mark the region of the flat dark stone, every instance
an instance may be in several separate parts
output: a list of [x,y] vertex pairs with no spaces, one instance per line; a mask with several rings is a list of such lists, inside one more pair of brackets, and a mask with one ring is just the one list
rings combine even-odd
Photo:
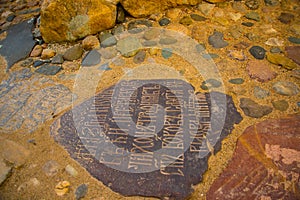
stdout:
[[263,48],[259,46],[254,46],[250,48],[249,51],[254,58],[261,60],[265,58],[266,50]]
[[249,127],[243,133],[238,140],[236,149],[231,160],[223,172],[213,183],[206,196],[207,200],[214,199],[224,199],[228,200],[245,199],[282,199],[293,200],[300,199],[300,185],[299,187],[300,162],[299,158],[300,152],[300,115],[294,115],[278,119],[269,119]]
[[54,75],[58,73],[62,68],[62,67],[54,65],[45,64],[43,65],[39,68],[36,70],[34,71],[37,73],[45,75]]
[[[213,150],[208,143],[213,147],[215,153],[221,149],[221,142],[232,130],[234,124],[239,123],[242,119],[241,115],[237,112],[231,97],[224,94],[215,92],[207,94],[200,94],[194,95],[194,90],[191,85],[181,80],[133,80],[129,81],[122,81],[98,94],[64,114],[51,125],[51,136],[68,151],[71,157],[77,161],[94,177],[102,182],[113,190],[127,196],[144,196],[175,199],[184,199],[193,192],[192,186],[200,182],[204,173],[207,169],[207,160]],[[225,125],[219,124],[223,120]]]
[[85,66],[93,66],[99,64],[101,60],[101,56],[99,52],[96,50],[91,50],[84,58],[82,61],[82,64],[80,65]]
[[0,55],[4,57],[7,61],[7,65],[6,69],[8,70],[17,62],[29,56],[29,55],[35,44],[35,41],[32,34],[32,30],[34,26],[33,20],[28,20],[20,23],[16,25],[11,26],[7,31],[7,37],[3,40],[0,41]]

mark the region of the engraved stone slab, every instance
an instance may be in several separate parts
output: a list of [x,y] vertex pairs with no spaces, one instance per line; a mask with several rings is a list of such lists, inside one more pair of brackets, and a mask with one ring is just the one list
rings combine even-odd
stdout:
[[[183,80],[126,80],[105,90],[67,112],[54,122],[51,128],[51,134],[57,142],[64,146],[71,156],[90,172],[90,174],[115,191],[127,196],[136,195],[157,197],[161,198],[168,197],[175,199],[183,199],[192,193],[192,186],[200,182],[203,174],[207,169],[207,160],[212,151],[220,151],[220,141],[232,131],[234,124],[239,123],[242,119],[240,115],[236,110],[231,97],[221,93],[214,92],[207,94],[194,94],[194,88]],[[217,117],[224,115],[224,126],[219,126],[222,120]],[[212,119],[212,111],[216,117]],[[220,102],[225,99],[224,105]]]
[[232,159],[226,169],[212,185],[206,196],[207,199],[265,199],[289,199],[293,200],[300,199],[300,122],[300,115],[295,115],[277,119],[270,119],[249,127],[245,131],[238,140],[237,147]]

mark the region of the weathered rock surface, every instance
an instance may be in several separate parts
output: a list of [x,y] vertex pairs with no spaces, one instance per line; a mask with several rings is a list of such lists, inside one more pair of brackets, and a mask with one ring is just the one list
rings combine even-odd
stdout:
[[47,42],[52,42],[73,41],[77,39],[85,37],[85,36],[94,34],[103,30],[111,28],[114,26],[116,19],[116,6],[113,4],[103,0],[92,0],[88,3],[83,0],[68,0],[64,1],[56,0],[45,0],[42,5],[41,10],[41,22],[40,29],[43,39]]
[[203,0],[170,0],[166,1],[156,0],[148,1],[150,0],[121,0],[120,2],[126,11],[131,15],[135,17],[143,17],[151,15],[151,14],[161,12],[169,8],[174,7],[181,5],[196,5],[202,1]]
[[300,171],[300,129],[300,114],[279,119],[270,119],[249,127],[245,131],[238,140],[236,149],[232,159],[226,169],[212,185],[206,196],[207,199],[296,199],[300,199],[300,193],[299,183]]

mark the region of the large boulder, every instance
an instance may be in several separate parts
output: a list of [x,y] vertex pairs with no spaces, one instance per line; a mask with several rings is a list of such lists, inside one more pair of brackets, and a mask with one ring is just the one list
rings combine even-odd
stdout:
[[74,41],[78,39],[82,38],[88,35],[94,34],[103,30],[111,28],[115,25],[116,15],[116,5],[117,1],[113,0],[92,0],[88,1],[82,0],[44,0],[42,5],[41,12],[41,21],[40,30],[42,34],[44,41],[48,43],[53,42]]
[[128,13],[134,17],[144,17],[148,16],[152,14],[161,12],[169,8],[178,6],[183,5],[196,5],[203,1],[201,0],[120,0],[120,2],[124,8]]

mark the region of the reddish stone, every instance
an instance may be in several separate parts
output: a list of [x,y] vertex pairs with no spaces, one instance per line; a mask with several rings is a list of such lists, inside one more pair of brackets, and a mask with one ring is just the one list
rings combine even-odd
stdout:
[[300,46],[287,46],[285,49],[287,53],[287,57],[288,57],[293,60],[293,61],[299,65],[300,65]]
[[300,199],[300,122],[300,115],[295,115],[284,118],[267,120],[255,125],[248,127],[240,138],[238,139],[237,146],[232,159],[227,167],[216,181],[215,180],[207,194],[207,199],[292,199]]
[[265,61],[257,60],[250,60],[246,68],[250,77],[254,79],[256,79],[261,82],[266,82],[273,79],[277,76],[276,72],[273,71],[269,63]]

